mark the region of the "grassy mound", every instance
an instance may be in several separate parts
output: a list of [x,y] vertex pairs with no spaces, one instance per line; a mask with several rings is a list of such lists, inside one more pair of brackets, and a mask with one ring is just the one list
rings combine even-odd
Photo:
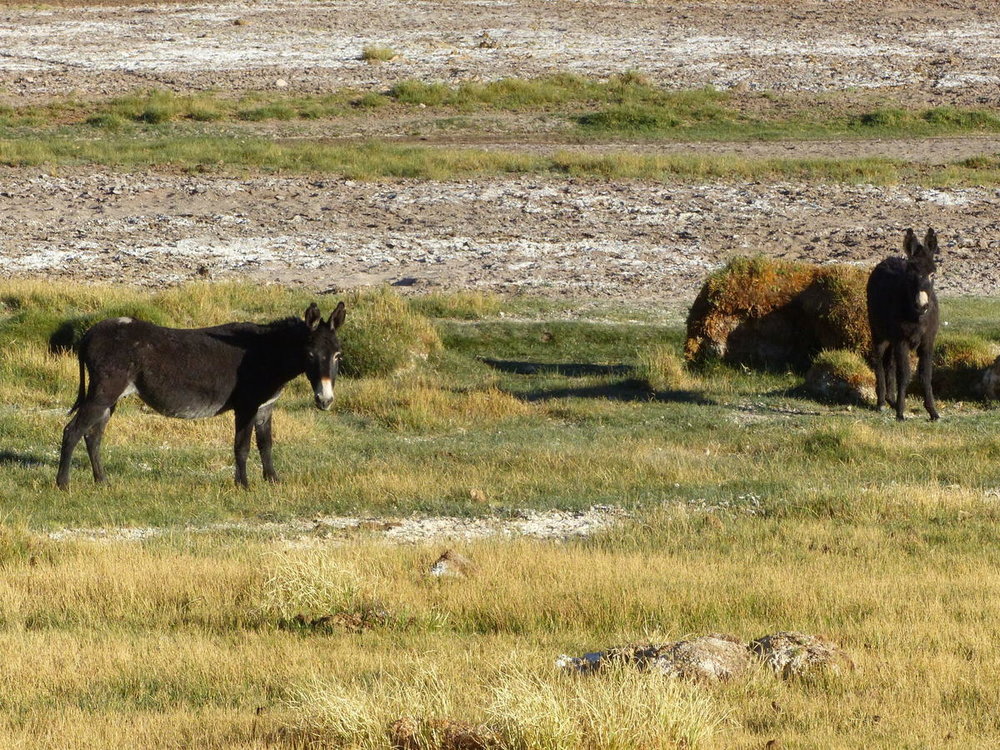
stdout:
[[863,357],[856,351],[839,349],[821,351],[814,360],[806,375],[805,386],[808,392],[821,401],[862,405],[874,403],[874,391],[875,381],[874,374]]
[[404,300],[387,288],[351,293],[346,301],[348,315],[340,335],[343,348],[343,373],[356,377],[392,375],[443,349],[440,338],[427,318],[417,312]]
[[731,363],[771,369],[805,370],[819,351],[825,349],[867,351],[870,346],[864,291],[868,270],[847,266],[821,266],[756,257],[735,259],[708,278],[689,312],[684,356],[688,361],[698,363],[719,359]]

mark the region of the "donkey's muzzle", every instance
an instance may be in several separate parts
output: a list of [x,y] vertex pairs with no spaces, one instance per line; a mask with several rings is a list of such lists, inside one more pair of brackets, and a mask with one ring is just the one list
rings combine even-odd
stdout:
[[333,402],[333,381],[329,378],[321,378],[319,386],[314,392],[315,403],[316,407],[322,410],[329,410]]

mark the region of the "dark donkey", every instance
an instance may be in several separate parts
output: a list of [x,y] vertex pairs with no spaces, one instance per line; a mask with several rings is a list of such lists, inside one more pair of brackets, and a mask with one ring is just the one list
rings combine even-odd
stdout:
[[[304,320],[294,317],[262,325],[240,322],[199,329],[172,329],[129,318],[106,319],[92,326],[83,337],[79,351],[80,382],[77,400],[69,412],[75,415],[64,429],[57,483],[62,490],[68,488],[72,453],[81,438],[85,438],[95,481],[106,481],[99,452],[103,433],[119,399],[136,392],[145,403],[163,415],[188,419],[213,416],[232,409],[235,415],[235,482],[247,487],[246,463],[254,430],[266,480],[279,481],[272,462],[271,410],[285,384],[304,372],[312,385],[317,408],[329,410],[342,351],[336,332],[345,319],[345,307],[342,301],[325,322],[315,302],[306,310]],[[89,388],[85,387],[84,368],[89,374]]]
[[913,349],[917,350],[919,375],[922,383],[925,407],[933,421],[939,418],[932,390],[932,361],[934,342],[939,325],[939,308],[933,285],[938,242],[934,230],[929,228],[922,245],[916,238],[912,229],[907,229],[904,240],[906,259],[893,257],[882,260],[871,273],[867,286],[867,305],[872,338],[872,363],[876,376],[877,409],[881,411],[885,404],[887,385],[891,391],[895,380],[895,407],[897,419],[904,420],[905,396],[911,375],[910,354]]

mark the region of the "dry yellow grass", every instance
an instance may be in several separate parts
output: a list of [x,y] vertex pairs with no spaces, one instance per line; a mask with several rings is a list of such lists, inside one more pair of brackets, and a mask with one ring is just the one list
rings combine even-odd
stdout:
[[[992,553],[964,541],[990,533],[988,501],[942,490],[914,497],[910,524],[836,524],[803,520],[770,521],[678,511],[655,514],[591,543],[485,542],[462,546],[478,566],[476,576],[460,581],[431,580],[425,572],[440,546],[395,547],[353,538],[332,546],[298,548],[279,542],[228,542],[199,534],[140,544],[59,543],[7,528],[0,544],[0,610],[4,615],[0,646],[5,656],[0,741],[4,746],[67,747],[301,747],[311,741],[334,747],[383,747],[388,725],[397,718],[447,719],[485,726],[511,748],[758,747],[771,738],[796,747],[913,747],[986,746],[1000,740],[1000,729],[984,709],[1000,689],[996,669],[1000,592]],[[824,633],[841,644],[859,665],[854,672],[788,683],[758,671],[717,688],[667,683],[652,675],[613,673],[595,679],[567,677],[554,668],[554,657],[628,642],[670,640],[692,633],[731,632],[747,640],[782,628]],[[376,604],[392,614],[383,624],[365,633],[287,627],[287,614],[345,611]],[[877,499],[883,505],[906,501],[913,488],[905,487]]]

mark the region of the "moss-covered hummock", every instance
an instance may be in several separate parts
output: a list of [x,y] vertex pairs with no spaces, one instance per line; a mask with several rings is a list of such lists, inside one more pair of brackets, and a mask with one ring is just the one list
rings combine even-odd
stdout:
[[774,260],[762,257],[733,259],[723,268],[708,277],[688,316],[685,357],[696,364],[719,358],[729,363],[776,369],[806,370],[817,353],[823,349],[844,349],[865,353],[871,346],[866,312],[865,289],[869,269],[850,266],[818,265]]
[[935,394],[940,397],[951,399],[978,399],[990,396],[986,391],[986,377],[987,371],[997,357],[997,347],[989,341],[971,334],[947,334],[939,334],[935,345],[934,358],[933,382]]
[[805,386],[809,393],[821,401],[861,405],[875,403],[875,379],[874,374],[866,361],[857,351],[841,350],[822,350],[814,360],[806,375]]

